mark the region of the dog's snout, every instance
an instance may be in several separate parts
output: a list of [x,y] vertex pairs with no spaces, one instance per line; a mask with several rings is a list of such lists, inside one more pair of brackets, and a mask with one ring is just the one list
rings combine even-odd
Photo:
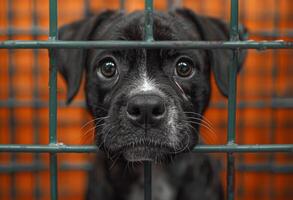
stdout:
[[129,119],[137,125],[142,125],[146,126],[149,125],[153,125],[151,126],[158,124],[165,116],[166,111],[163,99],[160,96],[156,95],[135,95],[129,99],[127,107],[127,115]]

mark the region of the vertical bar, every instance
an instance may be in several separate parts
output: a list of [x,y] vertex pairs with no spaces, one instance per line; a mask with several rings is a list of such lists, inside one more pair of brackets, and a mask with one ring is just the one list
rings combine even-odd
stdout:
[[145,0],[145,40],[151,42],[149,41],[153,41],[153,0]]
[[[153,40],[153,0],[145,0],[145,40],[149,42],[152,42]],[[152,189],[151,191],[152,183],[152,163],[149,161],[145,161],[144,164],[144,200],[151,200],[152,198]],[[144,54],[147,56],[147,53]],[[147,58],[146,56],[146,60],[147,62]]]
[[[50,68],[49,69],[49,141],[51,145],[53,145],[57,143],[56,131],[57,131],[57,68],[55,60],[54,51],[54,49],[49,49]],[[57,200],[57,193],[58,195],[57,188],[57,157],[56,153],[50,153],[50,179],[51,195],[51,199],[53,200]],[[50,12],[49,17],[49,40],[56,40],[57,38],[57,0],[50,0],[49,11]]]
[[[235,130],[236,118],[236,93],[237,77],[238,55],[238,50],[233,50],[232,64],[229,67],[229,84],[228,107],[228,131],[227,136],[228,144],[231,145],[235,143],[235,134],[236,128]],[[228,153],[227,156],[227,194],[228,200],[234,200],[235,182],[235,159],[233,153]],[[230,40],[235,41],[239,40],[238,29],[238,0],[231,0],[231,8],[230,31]]]
[[[239,179],[238,183],[239,183],[237,191],[235,191],[237,196],[237,199],[242,200],[245,198],[244,195],[245,189],[244,191],[245,185],[245,181],[243,172],[240,177],[239,175]],[[240,143],[243,143],[245,140],[245,129],[246,119],[242,117],[239,121],[238,132],[238,138]],[[247,1],[240,1],[240,10],[241,8],[240,15],[240,21],[244,23],[246,19],[246,7]],[[240,165],[245,164],[245,155],[243,154],[238,154],[239,161],[238,159],[239,166]],[[248,77],[247,76],[245,70],[243,70],[241,74],[241,78],[240,82],[242,82],[246,81]],[[240,87],[240,93],[241,97],[245,96],[245,84],[241,84]],[[243,114],[244,117],[244,112],[246,112],[246,109],[244,109],[240,112]]]
[[[33,96],[32,100],[34,104],[33,113],[33,117],[32,121],[34,130],[33,137],[34,135],[34,144],[38,144],[39,142],[40,127],[39,114],[39,109],[37,105],[37,101],[39,97],[39,92],[38,88],[39,82],[38,76],[39,78],[39,68],[38,64],[39,64],[38,58],[39,54],[39,50],[35,49],[33,51],[33,67],[32,65],[34,87],[33,88]],[[35,179],[34,188],[34,199],[37,200],[41,199],[40,179],[39,175],[39,171],[38,167],[41,161],[40,156],[37,152],[35,155],[34,153],[34,161],[36,168],[34,171],[34,181]],[[38,39],[38,35],[36,31],[38,27],[38,21],[37,4],[37,0],[33,0],[32,11],[32,26],[33,40],[37,40]]]
[[151,187],[152,183],[152,163],[149,161],[145,161],[144,164],[144,200],[150,200],[153,198],[151,197],[152,195]]
[[[9,86],[8,90],[9,92],[9,98],[11,101],[14,97],[15,99],[14,84],[13,77],[15,73],[15,68],[13,60],[13,50],[8,50],[8,63],[9,69],[8,67]],[[11,107],[10,106],[9,113],[9,120],[10,138],[10,142],[11,144],[15,143],[16,139],[16,133],[15,135],[16,129],[15,131],[16,126],[15,113],[15,108]],[[8,39],[11,40],[13,39],[13,35],[12,26],[14,16],[13,7],[13,1],[9,0],[7,2],[7,12],[8,32]],[[10,185],[10,195],[12,200],[16,199],[17,194],[16,187],[16,173],[11,171],[10,176],[11,180]],[[11,163],[12,165],[16,165],[17,156],[14,152],[11,155]]]

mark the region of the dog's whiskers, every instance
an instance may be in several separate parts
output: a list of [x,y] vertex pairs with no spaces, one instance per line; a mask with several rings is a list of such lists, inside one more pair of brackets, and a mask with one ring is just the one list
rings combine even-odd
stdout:
[[205,123],[207,123],[212,127],[213,127],[213,123],[209,120],[208,119],[208,118],[201,114],[194,112],[182,112],[188,115],[189,114],[190,114],[193,115],[191,114],[201,117],[199,118],[203,118],[201,119],[207,122]]
[[[184,137],[187,136],[187,141],[186,145],[181,148],[177,149],[175,148],[177,147],[173,145],[173,147],[174,151],[171,151],[168,153],[177,154],[186,150],[188,147],[190,141],[190,137],[188,133],[189,132],[184,132]],[[181,127],[185,128],[184,126],[180,125],[179,124],[178,128],[183,128]],[[191,126],[193,128],[190,124],[185,124]],[[180,144],[179,147],[181,146]]]
[[[90,135],[91,132],[93,134],[91,135],[93,140],[95,132],[94,129],[95,131],[95,129],[104,125],[104,123],[101,124],[95,125],[95,126],[90,128],[86,131],[83,133],[82,134],[82,138],[86,138],[87,140],[87,136]],[[85,142],[84,140],[83,142]]]
[[99,127],[103,126],[105,124],[103,123],[99,124],[94,125],[96,126],[91,127],[83,133],[82,132],[83,136],[84,136],[88,134],[90,132],[94,130]]
[[200,118],[192,117],[188,117],[185,119],[190,120],[198,120],[198,123],[200,123],[200,125],[208,127],[214,132],[215,132],[215,130],[212,126],[202,119]]
[[184,122],[195,124],[200,125],[200,126],[205,128],[211,132],[212,134],[216,135],[216,132],[213,130],[208,126],[199,122],[187,120],[184,120]]
[[[109,169],[111,171],[113,167],[114,167],[118,160],[120,156],[118,153],[117,155],[112,157],[114,157],[114,160],[112,164]],[[112,159],[111,158],[111,160],[112,160]]]
[[[216,141],[217,141],[217,136],[215,132],[210,132],[210,129],[208,133],[213,133],[211,134],[207,134],[203,135],[205,136],[204,138],[202,133],[204,132],[200,132],[193,127],[192,125],[188,124],[190,128],[191,127],[194,131],[196,131],[199,137],[200,137],[206,141],[206,139],[211,139],[213,143]],[[198,124],[199,123],[193,122],[189,122],[192,123]],[[207,138],[206,138],[207,136],[211,136]],[[206,126],[205,128],[207,128]]]
[[100,109],[106,112],[107,113],[109,111],[102,106],[97,104],[98,105],[93,106]]
[[104,116],[106,117],[101,117],[95,118],[91,120],[90,120],[83,125],[80,129],[81,130],[83,130],[85,128],[91,123],[98,121],[99,122],[105,119],[109,118],[109,116]]
[[[103,127],[103,128],[102,132],[106,133],[103,135],[105,135],[102,142],[101,143],[98,147],[98,149],[104,144],[106,144],[107,138],[109,134],[112,130],[116,128],[116,125],[119,123],[111,123],[111,126],[110,124]],[[105,147],[104,149],[107,154],[107,157],[111,159],[110,154],[107,148]],[[109,127],[112,126],[111,128]]]
[[185,135],[187,136],[187,140],[186,145],[179,149],[174,148],[174,152],[171,153],[175,154],[178,154],[186,150],[187,149],[188,149],[189,144],[190,140],[190,136],[186,133]]

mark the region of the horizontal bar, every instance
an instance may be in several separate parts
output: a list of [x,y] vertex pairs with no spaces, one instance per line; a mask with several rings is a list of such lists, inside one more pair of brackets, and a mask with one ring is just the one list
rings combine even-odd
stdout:
[[[33,35],[38,36],[48,35],[48,30],[40,27],[34,27],[29,29],[25,29],[16,27],[12,27],[8,28],[0,28],[0,36],[4,36],[11,35],[15,36],[24,35]],[[269,30],[257,31],[249,32],[249,36],[251,37],[255,36],[262,37],[293,37],[293,30],[291,29],[282,29],[282,31],[277,31],[277,32]]]
[[[11,152],[32,153],[93,153],[98,151],[97,147],[92,145],[65,145],[62,143],[58,144],[42,145],[32,145],[10,144],[0,144],[0,152]],[[197,145],[193,150],[193,152],[217,153],[222,153],[233,152],[244,153],[267,152],[293,152],[293,144],[278,144],[256,145],[244,145],[231,144],[227,145]]]
[[259,50],[274,49],[293,49],[293,42],[284,41],[280,40],[270,41],[213,41],[156,41],[152,42],[144,41],[84,41],[39,41],[34,41],[8,40],[0,42],[0,49],[36,49],[57,48],[61,48],[65,49],[76,48],[88,49],[92,48],[109,49],[117,48],[121,49],[142,48],[149,48],[147,49],[156,48],[185,49],[255,49]]
[[[257,164],[236,164],[236,169],[243,172],[247,171],[252,172],[263,172],[284,173],[293,173],[293,165],[291,164],[272,164],[264,163],[266,164],[259,163],[255,163]],[[19,163],[20,162],[16,163],[0,164],[0,173],[21,172],[32,172],[36,170],[40,171],[41,170],[48,170],[49,168],[47,164],[43,163],[35,163],[29,164]],[[60,162],[59,166],[58,164],[58,169],[62,171],[88,171],[92,169],[93,165],[92,163],[88,162],[78,163],[64,162]]]
[[[268,101],[259,100],[247,101],[241,101],[237,103],[237,109],[250,108],[287,108],[292,109],[293,107],[293,98],[274,98],[276,99],[271,99]],[[37,100],[28,101],[24,100],[6,99],[8,100],[0,100],[0,107],[8,107],[6,108],[15,107],[24,107],[39,108],[43,108],[48,107],[48,103],[47,101]],[[218,102],[213,102],[209,105],[214,108],[223,108],[221,109],[227,108],[227,102],[225,101],[216,101]],[[83,101],[74,101],[74,102],[70,104],[70,107],[80,108],[84,108],[85,106],[85,102]],[[66,101],[58,101],[58,107],[68,107],[65,102]]]

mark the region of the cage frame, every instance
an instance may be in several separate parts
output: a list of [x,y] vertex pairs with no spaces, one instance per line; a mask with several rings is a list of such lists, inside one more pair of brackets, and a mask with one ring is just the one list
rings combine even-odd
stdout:
[[[283,41],[278,40],[274,41],[239,41],[239,15],[238,11],[239,7],[239,0],[230,0],[230,41],[153,41],[153,0],[145,0],[145,30],[146,36],[145,41],[61,41],[57,39],[58,28],[58,4],[57,0],[49,0],[49,38],[45,41],[36,41],[38,40],[24,41],[8,40],[0,42],[0,49],[47,49],[49,52],[49,61],[50,65],[49,70],[49,141],[48,145],[41,145],[35,144],[29,145],[7,144],[0,144],[0,152],[16,152],[39,153],[48,153],[50,156],[50,191],[52,200],[58,200],[58,179],[57,157],[58,153],[83,153],[96,152],[98,147],[90,145],[66,145],[57,141],[57,110],[58,106],[57,97],[57,67],[54,53],[56,48],[81,48],[85,49],[92,48],[118,48],[122,49],[135,48],[151,48],[202,49],[232,49],[233,55],[229,69],[229,84],[228,107],[228,121],[227,144],[223,145],[197,145],[191,152],[216,153],[225,153],[227,157],[227,200],[234,200],[235,180],[235,162],[234,153],[288,152],[293,153],[293,144],[244,145],[237,144],[235,140],[236,108],[237,65],[239,61],[239,53],[241,49],[256,49],[260,50],[275,49],[293,49],[293,42]],[[144,194],[145,200],[151,200],[151,162],[144,162],[145,178],[145,192]],[[124,9],[124,0],[121,0],[121,8]]]

